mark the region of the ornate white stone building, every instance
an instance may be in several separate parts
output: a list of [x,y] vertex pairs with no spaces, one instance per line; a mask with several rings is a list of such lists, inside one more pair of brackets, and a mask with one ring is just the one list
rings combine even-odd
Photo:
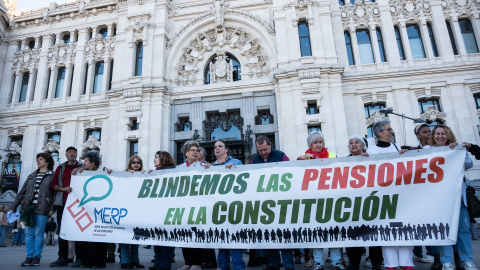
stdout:
[[[393,111],[432,122],[443,122],[452,127],[459,141],[479,143],[480,87],[480,0],[474,0],[216,0],[84,0],[23,12],[12,10],[12,1],[0,0],[0,145],[4,174],[20,173],[20,184],[35,167],[35,154],[42,151],[57,152],[62,162],[67,146],[74,145],[80,150],[101,149],[104,165],[123,171],[131,153],[138,153],[150,169],[156,150],[168,150],[180,160],[179,145],[187,139],[196,139],[210,151],[213,139],[228,138],[233,154],[245,160],[256,151],[253,140],[257,134],[267,134],[278,148],[294,159],[307,149],[306,138],[309,130],[321,129],[326,139],[326,147],[340,156],[348,155],[348,137],[355,134],[372,137],[369,128],[374,122],[386,117],[377,110],[392,106]],[[388,114],[396,133],[396,141],[402,144],[417,145],[412,121]],[[480,174],[474,169],[469,176],[478,179]]]

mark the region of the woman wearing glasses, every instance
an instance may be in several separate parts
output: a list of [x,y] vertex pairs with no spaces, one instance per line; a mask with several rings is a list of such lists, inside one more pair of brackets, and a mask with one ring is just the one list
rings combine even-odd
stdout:
[[[378,140],[377,144],[368,148],[367,153],[371,155],[396,152],[402,154],[408,150],[400,149],[400,146],[392,142],[394,132],[390,125],[390,121],[386,120],[376,122],[373,126],[373,131]],[[386,270],[395,270],[399,266],[401,266],[402,270],[413,270],[413,246],[383,246],[382,251]]]
[[[202,163],[198,161],[199,145],[196,141],[187,141],[180,150],[186,157],[185,162],[177,166],[177,168],[198,167],[202,167],[203,169]],[[182,252],[184,257],[185,263],[179,270],[201,270],[202,258],[203,249],[193,248],[182,248]]]
[[[145,266],[139,263],[139,259],[138,252],[139,244],[121,244],[121,268],[124,269],[141,268],[145,268]],[[143,164],[142,160],[139,156],[133,155],[129,160],[127,166],[126,171],[130,171],[131,173],[138,172],[144,173]]]

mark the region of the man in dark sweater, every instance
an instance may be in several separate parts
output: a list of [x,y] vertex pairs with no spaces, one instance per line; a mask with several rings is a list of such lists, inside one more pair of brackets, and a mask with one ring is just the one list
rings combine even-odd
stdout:
[[[250,164],[260,164],[265,163],[276,162],[289,161],[289,159],[284,152],[272,148],[270,140],[264,135],[260,135],[255,142],[258,153],[251,160]],[[267,257],[268,263],[267,270],[278,270],[280,263],[280,255],[278,249],[267,249]],[[282,261],[286,270],[294,270],[294,258],[292,249],[281,249]],[[252,253],[250,253],[250,259],[252,259]]]
[[[54,203],[55,208],[57,212],[57,217],[58,229],[60,232],[61,226],[61,222],[64,210],[68,195],[72,190],[70,186],[71,179],[71,175],[72,171],[76,168],[82,168],[83,164],[79,163],[76,159],[77,159],[77,148],[71,146],[66,149],[66,154],[67,161],[59,165],[56,170],[52,181],[51,182],[51,189],[57,192]],[[58,258],[57,261],[50,263],[50,267],[68,266],[68,241],[63,239],[59,236],[58,238],[59,246]]]

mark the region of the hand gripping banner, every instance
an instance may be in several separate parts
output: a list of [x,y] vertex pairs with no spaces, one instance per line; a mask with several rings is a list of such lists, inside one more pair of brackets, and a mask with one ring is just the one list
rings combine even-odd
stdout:
[[356,157],[334,158],[319,160],[297,161],[237,166],[227,169],[223,167],[160,170],[149,173],[114,172],[109,175],[103,173],[85,171],[72,177],[71,186],[73,190],[69,195],[64,211],[60,236],[68,240],[190,247],[221,248],[300,248],[374,246],[453,245],[456,241],[464,173],[465,150],[459,147],[454,150],[447,147],[422,150],[413,150],[401,155],[397,153]]

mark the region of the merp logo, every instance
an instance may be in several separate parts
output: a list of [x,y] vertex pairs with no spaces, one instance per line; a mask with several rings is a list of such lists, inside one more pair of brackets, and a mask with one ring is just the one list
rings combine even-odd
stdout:
[[[111,194],[113,187],[112,182],[110,178],[104,175],[97,175],[88,179],[84,184],[83,189],[84,195],[78,207],[82,206],[90,201],[100,201],[106,198]],[[90,184],[92,182],[95,184]],[[90,189],[88,188],[90,185]],[[91,195],[89,198],[89,194]]]
[[80,202],[78,199],[73,203],[67,207],[68,210],[72,217],[74,218],[77,225],[82,232],[87,229],[90,225],[94,223],[91,217],[86,210],[82,206],[91,201],[99,201],[103,200],[108,197],[111,193],[113,188],[113,184],[111,180],[108,176],[102,175],[96,175],[91,177],[84,183],[83,190],[84,195]]

